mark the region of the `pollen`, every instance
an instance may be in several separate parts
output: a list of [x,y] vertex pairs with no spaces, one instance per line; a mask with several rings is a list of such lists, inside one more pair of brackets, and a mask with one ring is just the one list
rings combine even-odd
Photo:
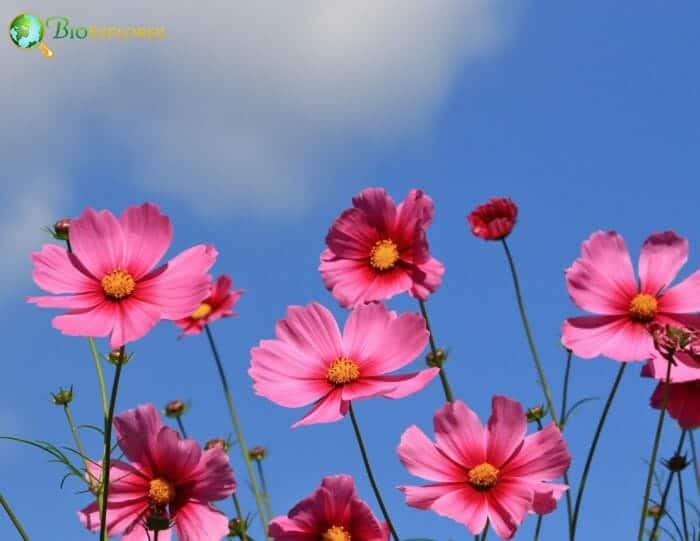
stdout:
[[377,270],[382,271],[387,271],[392,269],[396,264],[399,259],[399,251],[397,246],[391,239],[385,239],[375,243],[370,253],[370,265]]
[[212,311],[212,307],[208,303],[204,302],[191,314],[191,319],[199,320],[207,317]]
[[105,275],[101,280],[101,284],[104,294],[109,298],[113,300],[120,300],[132,294],[136,285],[134,278],[127,272],[119,269],[118,269]]
[[359,368],[354,361],[341,357],[333,362],[328,369],[326,376],[329,383],[337,386],[346,384],[354,381],[359,378],[360,374]]
[[487,491],[493,488],[497,482],[499,473],[499,469],[488,463],[484,462],[469,470],[467,474],[469,484],[478,491]]
[[638,322],[647,323],[652,321],[656,314],[658,306],[658,301],[654,296],[643,293],[639,293],[630,301],[629,308],[629,315],[631,319]]
[[176,494],[174,486],[169,482],[162,478],[157,478],[152,480],[151,479],[148,493],[148,497],[151,503],[160,506],[164,506],[173,502],[175,498]]
[[321,541],[351,541],[351,535],[344,527],[340,526],[332,526],[321,536]]

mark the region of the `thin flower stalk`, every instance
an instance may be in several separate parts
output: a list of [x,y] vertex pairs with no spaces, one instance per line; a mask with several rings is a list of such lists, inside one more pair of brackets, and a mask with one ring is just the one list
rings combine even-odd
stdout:
[[[670,472],[665,485],[659,505],[661,512],[654,517],[654,520],[650,535],[653,540],[659,528],[661,519],[666,512],[666,503],[671,487],[674,475],[674,472]],[[680,437],[674,456],[678,456],[681,453],[685,438],[688,432],[687,430],[683,430]]]
[[2,494],[0,492],[0,505],[1,505],[20,536],[24,541],[29,541],[29,537],[21,524]]
[[[432,354],[436,360],[438,357],[438,351],[424,301],[419,299],[419,304],[422,315],[425,321],[426,327],[429,333],[429,342]],[[449,383],[447,377],[444,366],[444,360],[439,363],[439,375],[445,396],[446,400],[449,402],[454,402],[453,394]]]

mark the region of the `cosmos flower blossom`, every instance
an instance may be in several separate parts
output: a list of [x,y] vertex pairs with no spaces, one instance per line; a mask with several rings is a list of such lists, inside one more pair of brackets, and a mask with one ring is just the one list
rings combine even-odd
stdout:
[[639,259],[639,286],[636,281],[628,251],[623,239],[618,233],[597,231],[582,244],[582,254],[566,272],[566,284],[572,300],[580,308],[597,315],[568,318],[562,326],[562,344],[581,358],[591,358],[602,355],[614,360],[624,362],[648,359],[654,350],[652,338],[646,327],[651,322],[680,326],[687,325],[700,326],[700,316],[696,314],[700,309],[700,270],[673,287],[668,287],[687,260],[688,242],[671,231],[651,234],[643,244]]
[[389,533],[386,523],[377,519],[367,504],[358,497],[352,476],[346,475],[334,475],[323,478],[320,486],[309,496],[301,501],[290,510],[287,516],[277,517],[270,522],[269,534],[273,541],[307,541],[311,540],[332,541],[388,541]]
[[313,403],[313,408],[293,426],[337,421],[346,414],[351,401],[380,396],[393,399],[401,398],[417,392],[427,385],[439,372],[438,367],[407,374],[387,374],[410,363],[424,350],[429,337],[423,318],[417,314],[405,313],[399,316],[379,303],[361,305],[351,311],[344,328],[342,335],[332,314],[320,304],[311,303],[305,307],[289,306],[286,317],[276,324],[276,339],[261,341],[259,345],[251,350],[251,365],[249,373],[254,382],[255,392],[284,407],[301,407]]
[[430,255],[426,234],[426,230],[432,221],[434,210],[433,201],[419,189],[411,190],[404,201],[397,206],[383,188],[368,188],[352,199],[353,207],[344,211],[332,224],[326,238],[327,249],[321,253],[319,271],[326,287],[343,307],[349,308],[368,302],[385,300],[406,291],[413,297],[424,300],[439,287],[444,273],[444,265]]
[[233,283],[231,278],[227,275],[223,275],[210,285],[210,291],[208,297],[202,301],[195,311],[186,317],[175,321],[175,324],[182,329],[180,336],[189,335],[200,334],[205,326],[219,319],[224,318],[231,317],[235,315],[232,309],[242,294],[243,290],[231,290]]
[[484,529],[488,519],[498,536],[504,539],[511,539],[528,512],[542,514],[551,513],[567,486],[548,482],[561,477],[569,467],[571,458],[557,426],[552,423],[536,433],[526,436],[527,424],[524,410],[518,402],[502,396],[494,396],[492,402],[492,414],[486,427],[482,426],[476,414],[461,401],[446,404],[434,414],[435,444],[414,424],[403,433],[398,449],[399,458],[410,473],[433,482],[425,486],[403,486],[398,488],[405,494],[408,506],[433,511],[463,524],[474,536]]
[[172,227],[169,218],[161,213],[157,205],[146,203],[127,208],[118,220],[109,210],[86,209],[80,217],[71,221],[69,233],[72,254],[57,245],[45,245],[31,257],[34,267],[32,276],[37,285],[53,295],[27,298],[28,302],[49,308],[68,308],[68,312],[54,318],[53,325],[65,335],[98,337],[109,336],[111,348],[117,348],[142,337],[162,319],[176,320],[191,314],[208,294],[210,278],[207,272],[216,260],[217,252],[212,246],[200,245],[190,248],[154,270],[171,243]]
[[491,198],[489,201],[476,207],[467,217],[470,228],[473,235],[484,240],[488,240],[492,241],[504,239],[510,234],[516,222],[518,212],[518,208],[512,200],[508,198]]
[[[214,448],[203,451],[195,440],[187,439],[182,440],[177,432],[163,424],[155,407],[149,403],[122,413],[115,418],[114,423],[118,445],[131,464],[111,459],[110,484],[107,506],[107,532],[109,536],[122,535],[122,541],[147,541],[149,537],[144,525],[153,515],[169,517],[173,527],[159,532],[159,540],[170,541],[174,529],[179,540],[185,541],[222,539],[229,531],[227,517],[210,506],[210,502],[226,498],[234,492],[236,485],[227,455],[222,449]],[[89,531],[97,531],[100,527],[99,505],[95,501],[78,513],[81,521]],[[90,473],[99,480],[101,472],[101,463],[89,463]]]

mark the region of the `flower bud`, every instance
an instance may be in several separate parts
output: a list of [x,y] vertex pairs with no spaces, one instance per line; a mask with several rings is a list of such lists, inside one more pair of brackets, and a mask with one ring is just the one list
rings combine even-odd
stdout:
[[166,404],[165,409],[165,415],[170,418],[176,418],[180,417],[187,411],[188,407],[186,403],[181,400],[172,400]]
[[534,406],[530,408],[526,411],[526,417],[527,421],[532,423],[542,420],[546,414],[546,408],[542,405],[537,405],[539,406]]
[[668,460],[664,460],[663,463],[666,468],[673,473],[678,473],[682,471],[690,464],[685,455],[676,454]]
[[126,354],[126,352],[122,352],[121,348],[111,351],[106,357],[107,361],[116,366],[120,364],[124,365],[129,362],[133,355],[134,354]]
[[55,405],[62,406],[66,406],[72,401],[73,397],[73,390],[72,385],[70,389],[65,389],[59,388],[59,391],[56,393],[51,393],[52,397],[52,401]]
[[259,462],[263,460],[266,456],[267,451],[264,447],[260,446],[256,446],[248,449],[248,455],[251,460]]
[[251,539],[247,532],[249,524],[247,520],[242,521],[237,518],[234,518],[229,521],[229,532],[227,536],[229,538],[238,538],[242,539],[246,538],[250,540]]
[[58,221],[54,224],[53,231],[53,236],[58,240],[68,240],[69,236],[69,230],[71,222],[71,218],[65,218]]
[[441,367],[447,359],[447,355],[443,348],[438,348],[435,353],[431,352],[427,354],[426,359],[426,364],[430,367]]
[[473,235],[484,240],[496,241],[506,238],[511,232],[516,222],[518,209],[511,199],[507,198],[492,198],[487,202],[478,206],[468,215],[467,220]]
[[647,516],[656,519],[660,518],[663,514],[662,508],[658,505],[652,505],[647,508]]
[[205,444],[204,450],[215,449],[221,449],[225,452],[229,452],[228,451],[230,447],[230,443],[222,438],[216,438],[208,440]]

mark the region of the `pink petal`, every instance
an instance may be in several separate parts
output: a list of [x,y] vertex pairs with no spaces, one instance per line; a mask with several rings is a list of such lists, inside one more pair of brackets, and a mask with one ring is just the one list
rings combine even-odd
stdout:
[[661,233],[654,233],[647,238],[642,247],[639,260],[640,289],[642,293],[656,295],[671,283],[687,260],[688,250],[688,242],[671,231]]
[[355,301],[355,305],[360,302],[366,302],[383,301],[391,298],[399,294],[410,290],[414,283],[409,271],[397,265],[393,270],[381,273],[373,273],[372,281],[367,286],[361,297]]
[[318,541],[319,534],[315,529],[307,530],[305,525],[285,516],[278,516],[269,523],[268,532],[269,536],[276,541]]
[[376,518],[367,504],[356,497],[351,501],[348,515],[352,518],[350,533],[352,539],[371,541],[389,541],[388,529],[385,523],[381,522]]
[[565,272],[568,292],[576,305],[587,311],[604,314],[627,314],[630,300],[638,293],[631,262],[625,242],[616,232],[595,232],[582,245],[582,256]]
[[675,286],[664,292],[658,299],[660,312],[665,312],[670,314],[700,312],[700,271],[696,271],[690,276]]
[[626,362],[647,359],[653,349],[653,341],[643,324],[635,322],[623,316],[587,316],[567,319],[562,326],[562,344],[573,351],[576,356],[589,359],[601,355],[617,361]]
[[[109,536],[114,536],[123,532],[133,525],[138,528],[138,523],[143,515],[148,511],[148,497],[145,495],[139,499],[109,503],[108,502],[106,519],[107,525],[107,532]],[[91,531],[98,531],[100,528],[100,514],[97,502],[93,502],[78,513],[79,518],[84,527]]]
[[463,482],[466,478],[465,469],[451,460],[447,455],[442,453],[417,426],[413,425],[403,433],[397,450],[400,460],[406,469],[413,475],[430,481],[445,482]]
[[132,296],[114,304],[113,311],[116,315],[112,332],[110,336],[110,346],[115,349],[145,336],[161,319],[161,311],[159,307],[142,301]]
[[[127,501],[132,501],[145,498],[148,493],[149,487],[149,480],[140,470],[133,466],[116,459],[110,459],[110,488],[108,498],[110,503],[115,503]],[[102,461],[88,463],[88,468],[93,480],[99,481],[102,473]]]
[[40,307],[45,308],[65,308],[75,310],[87,310],[95,307],[104,301],[104,296],[96,292],[83,293],[85,294],[56,296],[29,297],[26,299],[28,303],[35,304]]
[[340,332],[335,319],[328,309],[317,303],[313,302],[304,307],[298,306],[288,306],[286,318],[278,321],[275,329],[277,338],[313,359],[329,362],[344,356]]
[[434,204],[431,198],[419,189],[411,189],[407,195],[405,200],[398,205],[397,210],[397,229],[409,229],[415,220],[425,229],[431,225],[434,213]]
[[119,219],[124,237],[124,266],[137,281],[153,268],[165,254],[172,240],[172,226],[169,218],[161,213],[157,205],[150,203],[145,203],[140,206],[131,206],[124,211]]
[[359,195],[352,198],[353,206],[363,212],[366,220],[370,227],[377,230],[382,233],[389,233],[393,228],[396,218],[396,207],[394,202],[383,188],[366,188]]
[[229,530],[228,525],[228,519],[224,514],[208,505],[192,501],[188,501],[186,504],[174,511],[174,517],[176,531],[178,538],[184,541],[209,541],[221,539],[227,535]]
[[428,341],[428,334],[423,318],[417,314],[405,313],[397,317],[394,312],[389,312],[382,303],[375,303],[359,306],[350,313],[343,332],[343,343],[347,356],[359,364],[363,377],[388,373],[403,367],[413,361],[424,349]]
[[526,478],[537,482],[554,480],[562,476],[568,468],[571,462],[571,457],[560,431],[556,425],[552,423],[545,428],[526,437],[521,448],[515,456],[503,469],[503,475],[514,476],[520,478]]
[[314,492],[321,507],[323,518],[331,524],[335,524],[341,526],[349,525],[353,520],[351,513],[351,503],[357,496],[353,480],[351,476],[347,475],[337,475],[324,477],[321,484],[320,490]]
[[124,268],[124,256],[125,244],[121,226],[119,222],[110,211],[104,210],[98,212],[88,207],[79,218],[72,220],[70,228],[70,241],[73,252],[77,258],[93,276],[99,280],[105,275],[115,270]]
[[527,423],[524,411],[520,403],[503,396],[496,395],[492,400],[492,413],[487,424],[487,462],[500,468],[511,456],[522,443],[527,430]]
[[389,383],[394,385],[393,389],[383,392],[382,396],[389,399],[399,399],[416,393],[420,391],[430,383],[439,373],[439,368],[429,368],[415,373],[375,376],[367,378],[370,381],[378,383]]
[[103,337],[111,333],[119,317],[119,312],[116,303],[105,300],[100,304],[90,308],[76,310],[72,310],[64,314],[55,317],[52,321],[53,326],[65,335],[74,336]]
[[156,435],[163,425],[160,415],[152,404],[146,404],[125,411],[115,417],[114,426],[117,442],[124,455],[133,463],[138,465],[145,475],[152,478],[156,468],[158,452],[157,450]]
[[461,401],[457,400],[453,403],[448,403],[441,407],[434,415],[434,429],[437,447],[455,462],[465,468],[469,469],[486,461],[486,432],[476,414]]
[[358,209],[353,208],[345,211],[334,221],[326,237],[326,244],[333,255],[343,259],[362,260],[367,260],[374,244],[381,239],[380,233],[368,223],[368,218],[365,213]]
[[298,421],[292,425],[292,429],[300,426],[321,423],[327,423],[334,422],[343,418],[347,412],[350,403],[342,400],[342,391],[338,389],[331,392],[316,403],[311,410]]
[[[682,383],[671,383],[670,386],[667,407],[668,414],[673,418],[677,420],[681,428],[691,430],[700,427],[700,380]],[[659,410],[662,406],[666,383],[660,382],[657,386],[652,395],[650,400],[651,406]]]
[[44,245],[40,252],[36,252],[31,255],[31,260],[34,265],[32,276],[37,285],[46,291],[53,294],[74,293],[83,293],[95,291],[101,291],[100,286],[96,279],[89,275],[88,271],[82,266],[76,257],[65,250],[55,245]]
[[548,514],[556,510],[558,500],[560,499],[566,490],[568,490],[568,486],[564,484],[538,483],[534,485],[535,491],[531,512],[541,515]]
[[523,522],[532,504],[534,497],[534,490],[526,483],[509,480],[503,480],[498,482],[494,488],[488,492],[489,519],[494,530],[498,536],[504,539],[511,539],[514,535],[518,526]]
[[210,278],[206,273],[216,260],[217,252],[212,246],[199,245],[184,251],[164,265],[144,277],[138,282],[134,297],[159,307],[162,312],[162,318],[171,320],[180,319],[188,316],[198,308],[204,298],[208,295],[210,286]]
[[203,501],[214,501],[223,499],[230,496],[236,490],[236,483],[234,479],[233,471],[229,462],[229,457],[222,449],[216,448],[203,451],[200,461],[192,475],[190,480],[195,484],[191,489],[191,497]]
[[325,250],[321,255],[321,261],[319,267],[320,274],[325,286],[345,309],[363,302],[362,299],[368,286],[374,278],[374,273],[366,260],[358,260],[337,258],[330,250]]
[[155,465],[154,474],[168,479],[177,485],[189,483],[193,478],[202,457],[202,450],[196,441],[191,439],[181,439],[178,432],[167,426],[161,426],[155,437],[154,455]]
[[430,294],[436,291],[441,284],[445,269],[444,265],[436,259],[431,257],[426,263],[418,265],[419,270],[425,275],[421,281],[414,281],[413,286],[409,292],[412,297],[422,300],[426,300]]
[[388,395],[393,391],[397,389],[398,383],[394,381],[383,381],[376,377],[374,378],[362,378],[338,388],[342,391],[342,399],[345,401],[352,401]]

